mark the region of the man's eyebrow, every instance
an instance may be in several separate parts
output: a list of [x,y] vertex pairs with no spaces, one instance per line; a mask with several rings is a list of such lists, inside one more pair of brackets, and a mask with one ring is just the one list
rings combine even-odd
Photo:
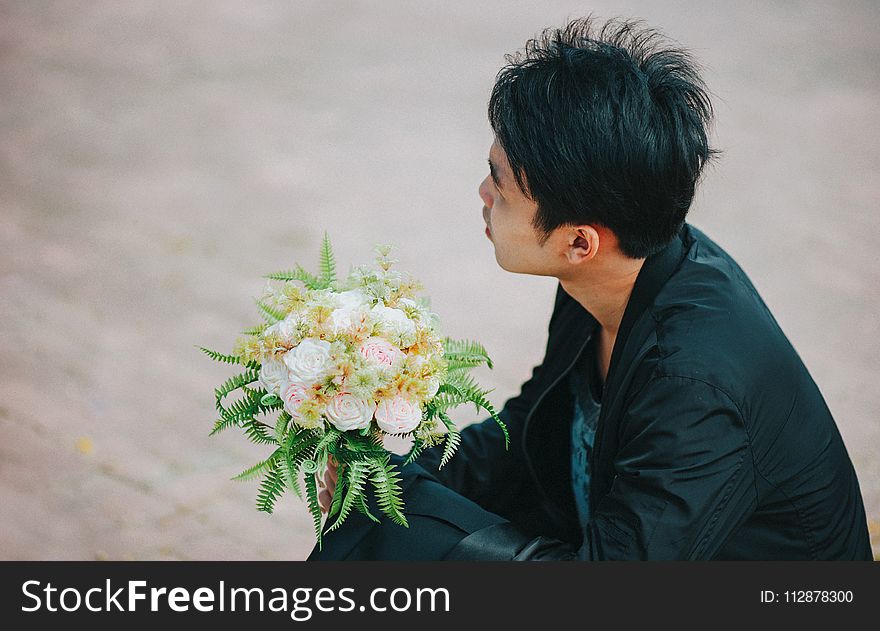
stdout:
[[497,188],[501,189],[502,188],[500,179],[498,175],[498,171],[495,165],[489,157],[488,162],[490,171],[490,175]]

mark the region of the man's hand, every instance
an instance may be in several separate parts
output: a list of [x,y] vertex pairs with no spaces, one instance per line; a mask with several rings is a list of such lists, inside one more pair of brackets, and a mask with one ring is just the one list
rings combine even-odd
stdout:
[[328,459],[328,467],[323,480],[319,479],[318,484],[323,487],[318,496],[318,499],[321,510],[324,513],[328,512],[332,502],[338,475],[338,468],[337,463],[331,455]]

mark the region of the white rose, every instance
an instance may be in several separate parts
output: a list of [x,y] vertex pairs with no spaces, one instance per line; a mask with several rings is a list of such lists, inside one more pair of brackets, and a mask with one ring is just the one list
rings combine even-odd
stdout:
[[338,308],[331,312],[330,319],[333,333],[338,334],[348,330],[352,325],[352,311],[342,308]]
[[308,389],[302,383],[288,383],[282,392],[281,397],[284,403],[284,407],[294,420],[298,420],[302,417],[299,413],[299,408],[302,403],[308,396]]
[[433,376],[427,380],[428,388],[428,398],[434,397],[437,393],[441,384],[440,378]]
[[339,293],[334,295],[334,305],[337,307],[331,312],[330,317],[332,328],[334,334],[339,334],[350,329],[355,321],[362,318],[368,303],[368,298],[359,290],[355,289]]
[[383,338],[374,336],[367,339],[360,345],[359,350],[364,357],[375,365],[391,368],[397,366],[402,359],[406,357],[406,353]]
[[268,359],[261,364],[259,375],[259,381],[268,393],[279,395],[288,382],[288,369],[283,361],[275,359]]
[[281,321],[277,323],[279,333],[284,340],[288,342],[292,340],[296,328],[299,322],[300,318],[299,314],[291,312]]
[[347,291],[341,292],[335,295],[335,302],[338,308],[345,309],[351,311],[367,305],[370,299],[359,289],[353,289]]
[[422,412],[419,404],[399,395],[389,399],[384,399],[378,405],[375,412],[375,416],[378,426],[385,432],[390,434],[407,433],[415,429],[422,419]]
[[284,355],[284,362],[289,370],[289,379],[307,385],[312,385],[321,379],[334,367],[330,357],[330,350],[331,346],[329,342],[315,338],[307,338]]
[[344,392],[338,394],[327,404],[324,414],[332,425],[341,431],[356,430],[364,428],[368,426],[376,409],[376,404],[369,400],[360,399],[349,393]]
[[388,307],[380,303],[372,308],[371,312],[381,328],[395,336],[406,337],[414,336],[416,331],[416,324],[406,316],[402,310]]
[[296,326],[299,320],[298,314],[290,313],[284,319],[274,323],[264,329],[263,336],[267,337],[271,335],[277,335],[287,342],[292,340]]

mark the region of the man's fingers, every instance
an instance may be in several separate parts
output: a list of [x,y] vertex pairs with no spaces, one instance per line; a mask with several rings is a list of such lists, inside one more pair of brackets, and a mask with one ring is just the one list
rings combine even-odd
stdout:
[[331,504],[332,496],[326,489],[319,492],[318,499],[322,512],[327,512]]

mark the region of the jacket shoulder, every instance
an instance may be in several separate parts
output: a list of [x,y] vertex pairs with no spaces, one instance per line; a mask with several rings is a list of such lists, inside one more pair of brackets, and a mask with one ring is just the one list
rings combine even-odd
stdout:
[[792,375],[792,370],[805,371],[800,359],[752,282],[740,266],[724,249],[695,227],[689,225],[685,234],[686,254],[682,262],[659,292],[650,311],[655,323],[656,343],[656,358],[655,375],[674,375],[696,379],[713,385],[739,399],[757,385],[780,379],[780,373]]

